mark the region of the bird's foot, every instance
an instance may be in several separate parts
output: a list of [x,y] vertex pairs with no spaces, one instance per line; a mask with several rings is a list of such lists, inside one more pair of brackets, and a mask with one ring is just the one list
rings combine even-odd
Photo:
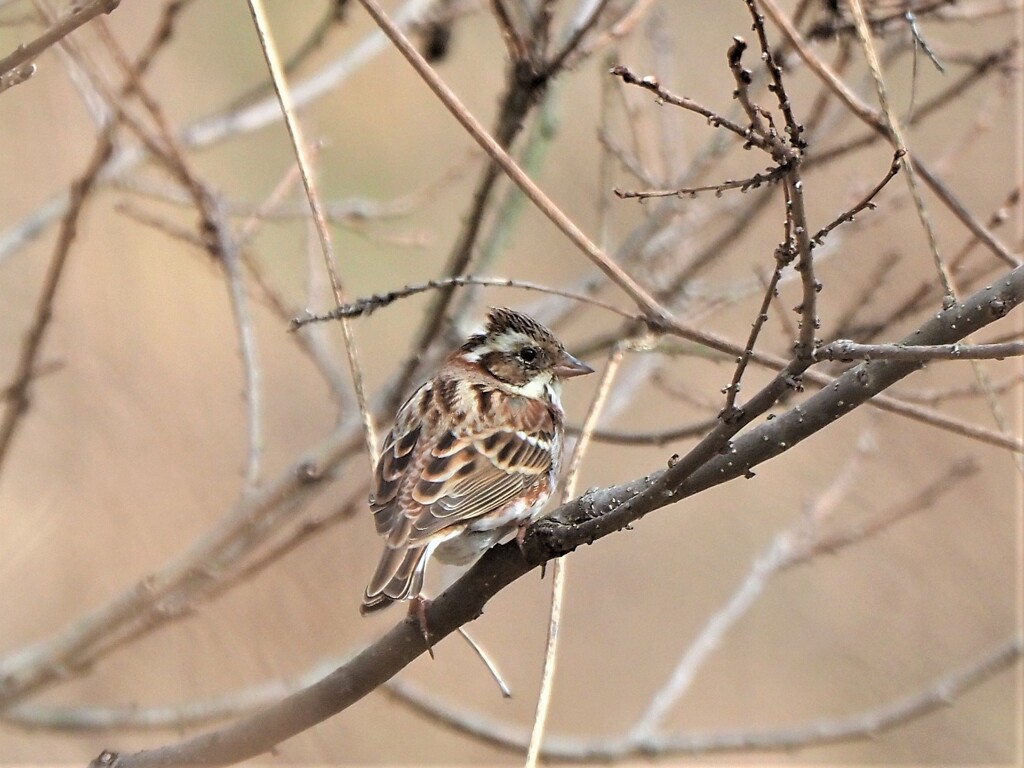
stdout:
[[515,537],[515,541],[521,553],[525,556],[525,540],[530,524],[530,520],[519,522]]
[[[531,524],[530,519],[519,523],[514,541],[515,541],[521,553],[525,558],[527,554],[525,550],[525,539]],[[541,579],[544,579],[546,571],[546,563],[541,564]]]
[[427,621],[427,609],[432,601],[418,595],[410,599],[408,613],[416,619],[420,630],[426,644],[428,653],[433,660],[435,658]]

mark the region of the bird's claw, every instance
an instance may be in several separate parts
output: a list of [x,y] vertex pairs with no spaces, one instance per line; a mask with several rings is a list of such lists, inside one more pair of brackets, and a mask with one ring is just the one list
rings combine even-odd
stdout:
[[410,599],[408,614],[416,619],[418,625],[427,647],[427,651],[432,660],[435,658],[427,622],[427,610],[431,601],[418,595]]

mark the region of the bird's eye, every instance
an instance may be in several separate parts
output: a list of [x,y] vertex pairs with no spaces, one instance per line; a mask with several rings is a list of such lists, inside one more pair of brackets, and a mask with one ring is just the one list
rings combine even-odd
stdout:
[[519,355],[522,361],[528,364],[535,362],[538,355],[538,350],[533,347],[525,347],[520,351]]

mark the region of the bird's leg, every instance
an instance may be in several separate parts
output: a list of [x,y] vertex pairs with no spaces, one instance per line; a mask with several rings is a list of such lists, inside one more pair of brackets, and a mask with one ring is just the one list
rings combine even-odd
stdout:
[[[531,519],[527,519],[518,524],[516,535],[514,540],[519,548],[520,552],[524,557],[526,556],[525,545],[525,539],[531,523]],[[544,579],[546,571],[546,562],[541,564],[541,579]]]
[[514,539],[521,553],[525,556],[525,547],[524,543],[531,521],[528,519],[518,522],[516,535]]
[[416,595],[410,599],[408,615],[415,617],[427,647],[427,651],[432,660],[435,658],[433,650],[427,622],[427,609],[431,601],[419,595]]

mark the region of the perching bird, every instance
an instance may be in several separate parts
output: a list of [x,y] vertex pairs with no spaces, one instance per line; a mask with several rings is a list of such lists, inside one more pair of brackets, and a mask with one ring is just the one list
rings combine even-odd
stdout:
[[492,546],[512,539],[540,516],[556,482],[562,452],[564,415],[560,400],[562,379],[591,373],[593,369],[567,352],[549,330],[525,314],[504,307],[490,310],[484,332],[470,336],[462,346],[450,354],[435,375],[420,387],[400,409],[377,463],[370,503],[378,533],[385,537],[385,550],[364,594],[361,613],[369,613],[399,600],[419,600],[426,564],[433,554],[443,562],[466,565]]

